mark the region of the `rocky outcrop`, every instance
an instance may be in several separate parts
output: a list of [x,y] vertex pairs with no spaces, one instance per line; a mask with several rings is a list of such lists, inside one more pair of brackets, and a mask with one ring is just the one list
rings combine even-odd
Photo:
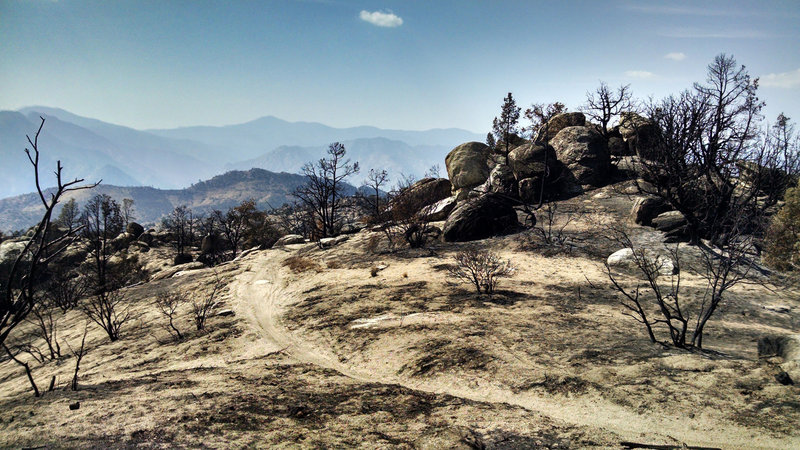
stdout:
[[496,194],[489,193],[468,201],[462,202],[452,211],[443,227],[443,237],[446,242],[462,242],[482,239],[510,232],[519,226],[516,212],[508,202],[500,196]]
[[133,236],[134,239],[138,238],[145,231],[142,225],[139,224],[135,222],[130,222],[126,227],[126,232]]
[[670,207],[661,199],[657,197],[640,197],[635,201],[631,211],[631,219],[637,224],[648,226],[652,225],[652,220],[659,215],[670,210]]
[[0,243],[0,266],[7,265],[11,265],[24,249],[27,243],[27,239],[21,239],[19,240],[7,240]]
[[430,221],[438,221],[445,220],[456,206],[456,196],[451,196],[436,203],[425,209],[424,212],[426,213],[425,220]]
[[487,161],[490,154],[490,150],[488,146],[479,142],[470,142],[458,146],[451,151],[447,156],[445,160],[446,167],[449,179],[452,185],[452,194],[457,196],[458,201],[466,199],[470,190],[484,183],[487,179],[489,175],[489,167]]
[[561,169],[561,165],[557,158],[553,147],[537,144],[525,144],[514,149],[509,156],[509,163],[518,182],[518,197],[528,203],[537,202],[541,194],[542,184],[546,184],[557,178]]
[[201,243],[200,249],[202,255],[212,255],[218,253],[220,250],[220,240],[218,236],[213,234],[208,234],[202,238]]
[[629,154],[635,154],[645,159],[654,159],[658,153],[661,137],[660,129],[655,122],[640,115],[632,112],[627,112],[620,115],[620,121],[618,127],[620,133],[628,148]]
[[511,168],[506,164],[497,164],[491,171],[486,183],[485,191],[514,197],[518,196],[515,188],[515,177]]
[[280,238],[273,244],[272,248],[277,248],[282,247],[287,245],[300,244],[305,243],[305,240],[302,235],[296,234],[290,234],[284,236]]
[[536,143],[548,142],[554,138],[559,132],[565,128],[575,126],[583,126],[587,123],[584,114],[579,112],[569,112],[560,114],[553,117],[542,127],[541,127],[534,140]]
[[610,160],[606,141],[601,134],[591,127],[577,126],[571,126],[563,129],[555,136],[551,142],[558,159],[574,177],[577,183],[581,185],[600,186],[607,180],[610,170]]
[[395,201],[406,204],[413,205],[419,209],[438,202],[451,196],[452,184],[448,179],[442,178],[423,178],[401,192]]
[[686,226],[687,222],[683,214],[678,211],[668,211],[658,215],[652,219],[652,226],[662,232],[669,232],[683,226]]

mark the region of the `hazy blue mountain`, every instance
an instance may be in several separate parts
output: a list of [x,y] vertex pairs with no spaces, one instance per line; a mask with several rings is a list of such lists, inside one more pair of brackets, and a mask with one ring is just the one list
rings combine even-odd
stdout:
[[244,160],[256,158],[278,147],[285,146],[296,146],[307,147],[325,145],[335,142],[351,141],[357,139],[382,138],[404,142],[410,146],[427,145],[443,146],[451,149],[462,143],[475,140],[482,141],[484,137],[466,130],[458,129],[434,129],[422,131],[414,131],[383,129],[367,126],[347,128],[334,128],[322,124],[309,122],[289,122],[271,116],[267,116],[242,124],[214,127],[208,126],[188,127],[165,130],[147,130],[152,133],[164,137],[195,140],[210,146],[234,149],[240,160]]
[[[165,190],[142,186],[126,187],[103,184],[92,189],[72,192],[64,200],[74,197],[81,206],[94,195],[107,194],[120,202],[125,198],[133,198],[137,221],[144,223],[155,223],[176,206],[186,205],[192,208],[195,214],[203,214],[215,209],[225,210],[253,197],[261,209],[267,209],[271,206],[278,207],[292,200],[291,193],[295,188],[305,182],[305,178],[295,174],[269,172],[261,169],[253,169],[246,171],[232,171],[195,184],[187,188],[179,190]],[[0,231],[10,231],[29,227],[40,219],[43,211],[39,198],[36,194],[31,193],[0,200]],[[348,186],[348,193],[354,192],[355,188]]]
[[[55,119],[47,121],[39,137],[40,159],[40,174],[43,187],[55,185],[53,172],[59,159],[64,167],[62,178],[67,181],[78,177],[96,181],[101,178],[107,182],[123,185],[130,184],[140,184],[138,180],[119,167],[118,161],[106,151],[112,147],[111,143],[79,127]],[[27,148],[32,149],[26,138],[26,133],[33,138],[40,123],[38,116],[35,122],[17,112],[0,111],[0,175],[3,181],[0,185],[0,198],[33,191],[35,187],[33,169],[23,149]]]
[[225,153],[222,149],[209,147],[194,140],[172,139],[159,136],[146,132],[123,126],[108,123],[95,119],[83,117],[58,108],[39,106],[32,106],[18,110],[32,120],[38,121],[40,115],[57,118],[64,122],[68,122],[91,131],[95,134],[115,143],[138,149],[161,150],[166,149],[170,151],[204,161],[214,163],[227,162]]
[[[444,174],[444,158],[453,147],[441,145],[420,145],[412,146],[404,142],[383,138],[347,140],[342,142],[347,151],[346,157],[354,161],[358,161],[362,172],[354,176],[354,180],[363,180],[371,169],[386,169],[393,182],[399,180],[401,175],[414,175],[419,178],[434,165],[438,165]],[[305,147],[299,146],[281,146],[258,157],[229,165],[228,168],[243,170],[255,167],[275,171],[298,173],[305,163],[318,160],[326,156],[327,145]]]

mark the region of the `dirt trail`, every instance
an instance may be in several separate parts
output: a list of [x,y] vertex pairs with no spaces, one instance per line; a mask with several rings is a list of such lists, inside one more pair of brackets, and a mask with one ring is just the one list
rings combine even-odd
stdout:
[[241,262],[250,265],[249,269],[237,277],[230,289],[236,300],[235,307],[263,337],[268,352],[280,351],[298,361],[337,371],[343,375],[365,383],[395,384],[430,393],[445,394],[474,401],[511,404],[542,414],[571,425],[602,429],[613,432],[628,440],[706,446],[720,446],[724,448],[799,448],[800,442],[797,438],[772,436],[761,430],[746,428],[729,423],[715,423],[692,424],[684,417],[667,417],[654,411],[647,415],[642,415],[597,396],[559,397],[546,397],[529,392],[516,394],[499,386],[483,383],[477,385],[466,380],[454,380],[448,382],[442,378],[411,379],[386,370],[352,366],[342,363],[332,352],[296,335],[281,324],[281,317],[284,309],[300,300],[299,294],[285,287],[279,275],[282,269],[274,256],[262,253],[253,256],[251,260]]

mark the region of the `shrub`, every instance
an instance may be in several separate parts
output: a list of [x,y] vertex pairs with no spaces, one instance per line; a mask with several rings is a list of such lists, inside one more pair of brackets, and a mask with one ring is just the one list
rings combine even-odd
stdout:
[[784,198],[785,204],[774,217],[765,237],[766,256],[766,262],[777,269],[787,271],[800,269],[800,184],[787,190]]
[[298,256],[292,256],[283,261],[282,265],[290,268],[293,272],[297,273],[301,273],[309,270],[313,270],[317,272],[321,272],[322,268],[318,263],[306,257]]
[[186,297],[184,293],[180,291],[175,291],[171,292],[160,292],[156,295],[155,304],[160,313],[168,319],[169,324],[167,330],[172,334],[174,334],[177,340],[182,340],[184,336],[175,324],[175,320],[178,310],[186,301]]
[[473,246],[458,252],[454,257],[457,265],[449,270],[450,275],[462,281],[471,282],[479,293],[492,294],[496,288],[499,278],[512,276],[515,270],[510,261],[501,259],[498,255],[490,251],[479,250]]

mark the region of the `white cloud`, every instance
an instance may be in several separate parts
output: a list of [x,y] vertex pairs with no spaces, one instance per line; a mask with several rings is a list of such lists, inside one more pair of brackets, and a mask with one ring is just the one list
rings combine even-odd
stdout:
[[625,74],[626,76],[631,78],[650,79],[654,77],[656,75],[653,73],[648,71],[634,70],[632,71],[626,71]]
[[680,52],[672,52],[665,55],[664,58],[669,59],[676,61],[680,61],[685,60],[686,56],[684,53]]
[[800,69],[797,70],[783,73],[771,73],[760,77],[760,85],[767,87],[790,88],[800,87]]
[[403,19],[400,17],[390,12],[379,12],[381,11],[370,12],[363,10],[359,14],[360,19],[374,25],[381,27],[397,27],[403,25]]

